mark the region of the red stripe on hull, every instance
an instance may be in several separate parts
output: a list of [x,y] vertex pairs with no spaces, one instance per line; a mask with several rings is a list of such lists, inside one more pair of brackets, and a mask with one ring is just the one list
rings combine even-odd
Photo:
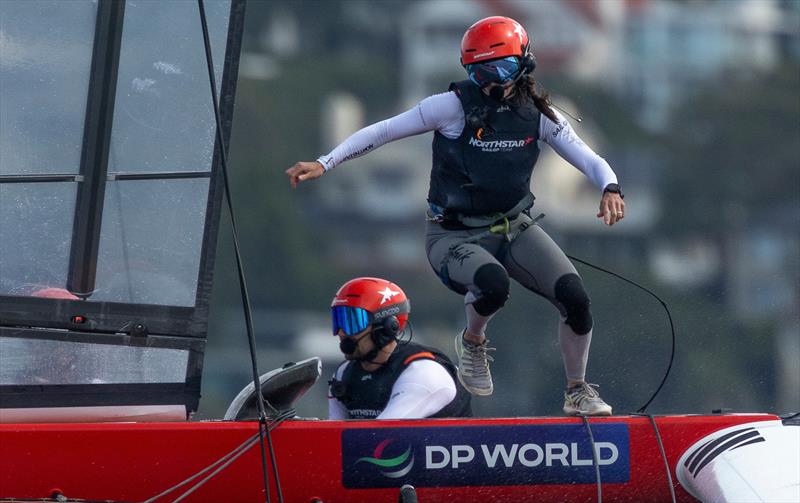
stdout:
[[[47,498],[55,487],[71,498],[123,501],[144,501],[198,472],[234,449],[257,432],[257,424],[250,422],[189,422],[181,423],[49,424],[0,424],[0,498]],[[578,418],[514,418],[498,419],[391,421],[286,421],[272,432],[285,501],[306,503],[316,496],[324,502],[372,503],[397,501],[398,489],[345,489],[342,484],[342,431],[367,428],[414,428],[582,424]],[[617,416],[591,419],[591,424],[626,423],[630,434],[630,481],[623,483],[603,483],[603,500],[607,502],[671,502],[664,466],[653,430],[647,418]],[[513,486],[487,486],[418,488],[419,500],[424,503],[443,502],[593,502],[597,500],[596,484],[586,483]],[[697,440],[714,431],[741,423],[777,419],[771,414],[716,416],[660,416],[657,421],[676,488],[678,502],[696,501],[678,485],[673,469],[681,454]],[[197,502],[253,502],[265,500],[261,475],[260,449],[256,445],[184,501]],[[170,502],[183,492],[179,490],[157,501]],[[270,481],[273,500],[277,502],[274,481]]]

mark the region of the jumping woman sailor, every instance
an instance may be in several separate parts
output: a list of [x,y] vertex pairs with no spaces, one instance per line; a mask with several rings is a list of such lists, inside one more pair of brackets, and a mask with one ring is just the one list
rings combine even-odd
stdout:
[[358,130],[329,153],[312,162],[298,162],[286,171],[293,188],[301,182],[318,178],[346,160],[361,156],[388,142],[434,130],[433,159],[428,200],[426,249],[431,266],[447,287],[465,298],[466,327],[455,339],[460,381],[474,395],[489,395],[494,391],[488,362],[493,361],[485,332],[489,321],[509,297],[509,277],[552,303],[561,314],[558,333],[567,379],[563,409],[567,415],[611,415],[612,408],[601,399],[594,385],[586,383],[585,374],[593,328],[590,301],[580,276],[565,254],[528,214],[534,199],[529,189],[532,171],[539,154],[539,141],[546,143],[581,172],[602,192],[597,216],[610,226],[625,218],[625,205],[616,175],[606,161],[595,153],[578,137],[565,118],[551,107],[547,93],[539,93],[532,74],[536,64],[525,29],[508,17],[490,17],[473,24],[462,37],[461,60],[469,79],[451,84],[448,92],[427,97],[407,112]]

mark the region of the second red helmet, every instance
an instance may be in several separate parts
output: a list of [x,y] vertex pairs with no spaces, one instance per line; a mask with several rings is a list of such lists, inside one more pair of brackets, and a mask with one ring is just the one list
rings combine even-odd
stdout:
[[331,305],[333,317],[333,331],[335,336],[341,328],[348,336],[365,329],[368,325],[379,324],[387,317],[394,316],[398,322],[398,330],[401,331],[405,328],[410,310],[410,304],[406,295],[400,287],[393,283],[384,279],[369,277],[361,277],[349,281],[340,287],[333,299]]

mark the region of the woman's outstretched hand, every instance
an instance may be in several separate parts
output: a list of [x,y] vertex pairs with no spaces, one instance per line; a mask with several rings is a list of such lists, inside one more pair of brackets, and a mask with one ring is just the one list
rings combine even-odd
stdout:
[[294,165],[285,172],[289,178],[292,188],[296,188],[299,182],[320,178],[325,172],[324,168],[321,163],[314,161],[312,162],[299,162]]
[[598,218],[603,218],[604,223],[610,226],[623,219],[624,217],[625,204],[622,198],[619,194],[611,192],[605,192],[602,197],[597,215]]

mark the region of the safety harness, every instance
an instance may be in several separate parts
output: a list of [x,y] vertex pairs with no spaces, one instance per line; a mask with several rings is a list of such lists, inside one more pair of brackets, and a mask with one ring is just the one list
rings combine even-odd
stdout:
[[530,217],[530,209],[533,205],[535,197],[529,192],[517,205],[505,212],[488,215],[463,215],[456,213],[451,213],[436,205],[430,204],[426,217],[426,221],[439,224],[446,230],[466,230],[482,228],[487,228],[484,232],[470,236],[456,242],[451,246],[451,250],[465,243],[477,242],[492,234],[503,234],[507,243],[511,243],[518,235],[545,216],[543,213],[534,218]]
[[530,217],[530,209],[533,205],[535,197],[530,193],[511,209],[503,213],[481,216],[467,216],[449,212],[431,203],[426,216],[428,222],[437,223],[447,230],[465,230],[485,228],[482,232],[454,241],[442,259],[438,274],[442,282],[447,286],[459,290],[450,280],[448,266],[449,260],[454,256],[454,252],[459,246],[469,243],[477,243],[490,235],[503,235],[505,244],[498,255],[503,257],[508,247],[520,234],[543,218],[545,214],[541,213],[535,217]]

